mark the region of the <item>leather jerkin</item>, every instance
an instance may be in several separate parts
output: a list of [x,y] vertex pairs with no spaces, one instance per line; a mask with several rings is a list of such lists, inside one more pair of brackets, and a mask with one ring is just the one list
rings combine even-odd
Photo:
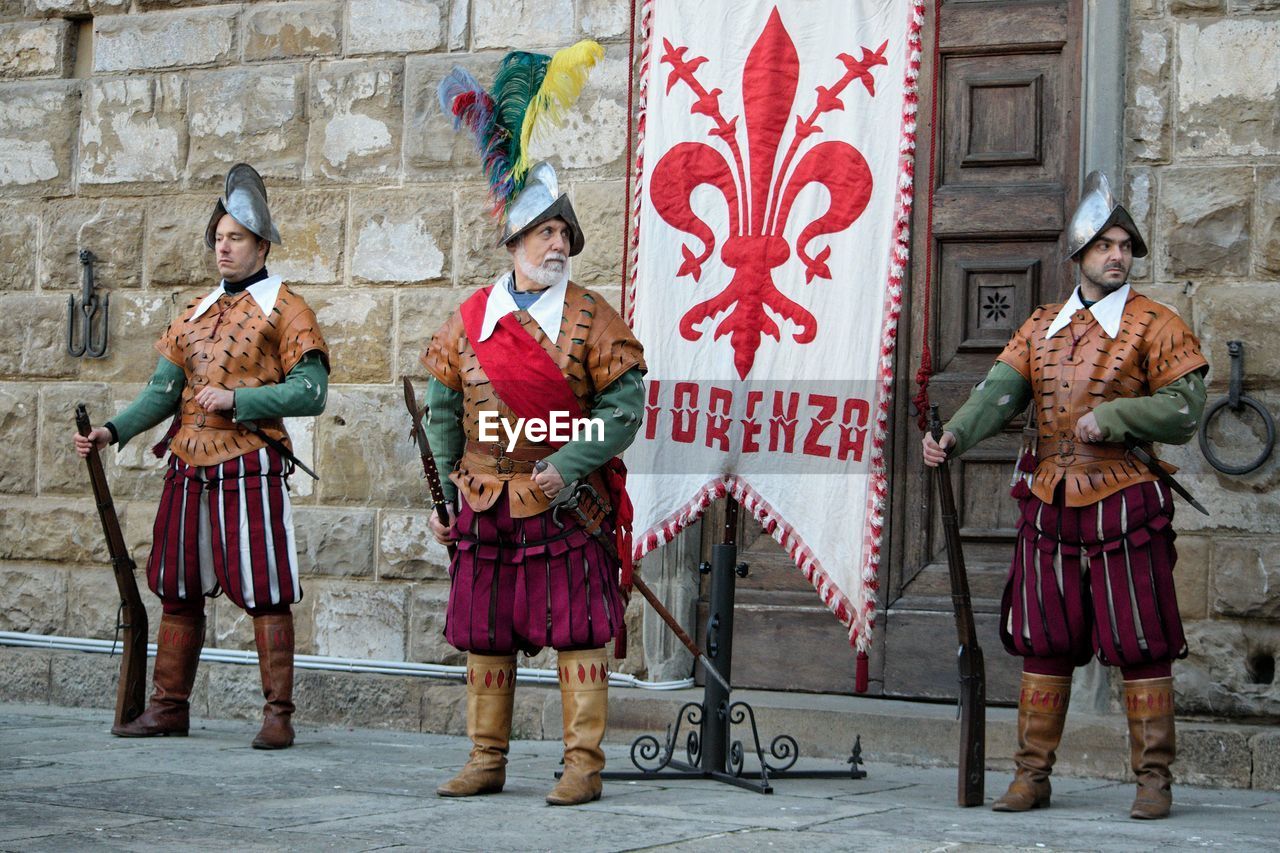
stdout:
[[[1031,383],[1038,426],[1038,464],[1029,486],[1034,496],[1050,504],[1059,485],[1063,484],[1066,506],[1087,506],[1136,483],[1156,481],[1157,475],[1129,455],[1122,443],[1081,443],[1073,434],[1078,420],[1100,404],[1117,398],[1148,396],[1188,374],[1207,365],[1195,336],[1174,310],[1135,292],[1128,299],[1116,337],[1111,339],[1086,309],[1077,310],[1069,325],[1046,340],[1045,333],[1062,308],[1061,304],[1039,307],[1013,337],[998,359],[1020,372]],[[1160,463],[1171,473],[1177,469],[1166,463]]]

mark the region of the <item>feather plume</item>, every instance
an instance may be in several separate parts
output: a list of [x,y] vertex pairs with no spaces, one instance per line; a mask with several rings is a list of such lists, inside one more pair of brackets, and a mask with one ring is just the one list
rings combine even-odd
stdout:
[[510,182],[508,196],[514,195],[522,188],[524,175],[515,173],[514,165],[522,160],[522,138],[521,131],[530,102],[541,86],[550,57],[545,55],[525,52],[513,52],[504,57],[502,65],[496,77],[492,93],[495,106],[495,124],[508,134],[505,149],[501,156],[505,161],[502,168]]
[[[529,168],[528,150],[535,128],[560,125],[580,95],[591,69],[604,55],[604,49],[595,41],[583,40],[559,51],[551,57],[538,86],[521,117],[517,155],[513,159],[513,178],[520,184]],[[514,135],[516,131],[515,125],[507,125]]]
[[486,136],[490,133],[493,120],[493,102],[491,97],[465,68],[457,66],[440,83],[437,89],[442,112],[452,116],[455,131],[465,127],[471,135],[480,152],[484,152]]

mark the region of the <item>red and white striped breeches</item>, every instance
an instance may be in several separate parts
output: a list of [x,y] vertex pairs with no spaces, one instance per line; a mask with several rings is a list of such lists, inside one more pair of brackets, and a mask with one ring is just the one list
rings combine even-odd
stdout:
[[153,545],[147,566],[148,586],[164,601],[183,601],[216,594],[220,588],[234,603],[245,609],[291,604],[301,599],[291,506],[285,477],[286,463],[274,449],[263,448],[214,466],[191,466],[171,455],[153,531]]

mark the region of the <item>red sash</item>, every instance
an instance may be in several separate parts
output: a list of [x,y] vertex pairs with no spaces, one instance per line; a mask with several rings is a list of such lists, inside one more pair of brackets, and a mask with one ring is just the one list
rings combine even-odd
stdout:
[[[483,341],[479,340],[489,296],[494,284],[476,291],[459,307],[464,329],[480,364],[499,399],[519,417],[540,419],[549,423],[552,411],[568,411],[574,416],[586,415],[558,365],[509,312],[499,320],[491,336]],[[629,592],[633,572],[631,530],[634,512],[626,488],[626,468],[621,459],[614,456],[602,468],[613,511],[618,551],[622,564],[622,587]],[[547,440],[557,450],[565,443]]]

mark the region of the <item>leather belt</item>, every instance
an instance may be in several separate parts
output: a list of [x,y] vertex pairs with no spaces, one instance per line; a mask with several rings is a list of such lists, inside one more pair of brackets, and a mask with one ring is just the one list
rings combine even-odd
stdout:
[[465,446],[465,455],[468,467],[474,467],[486,472],[495,474],[501,479],[507,480],[518,474],[531,474],[536,462],[552,454],[555,449],[550,447],[517,447],[508,452],[502,444],[468,440]]
[[1129,457],[1129,450],[1125,445],[1111,442],[1099,443],[1080,443],[1072,436],[1041,436],[1039,440],[1041,452],[1037,455],[1039,461],[1057,458],[1060,464],[1069,465],[1105,460],[1117,460]]

